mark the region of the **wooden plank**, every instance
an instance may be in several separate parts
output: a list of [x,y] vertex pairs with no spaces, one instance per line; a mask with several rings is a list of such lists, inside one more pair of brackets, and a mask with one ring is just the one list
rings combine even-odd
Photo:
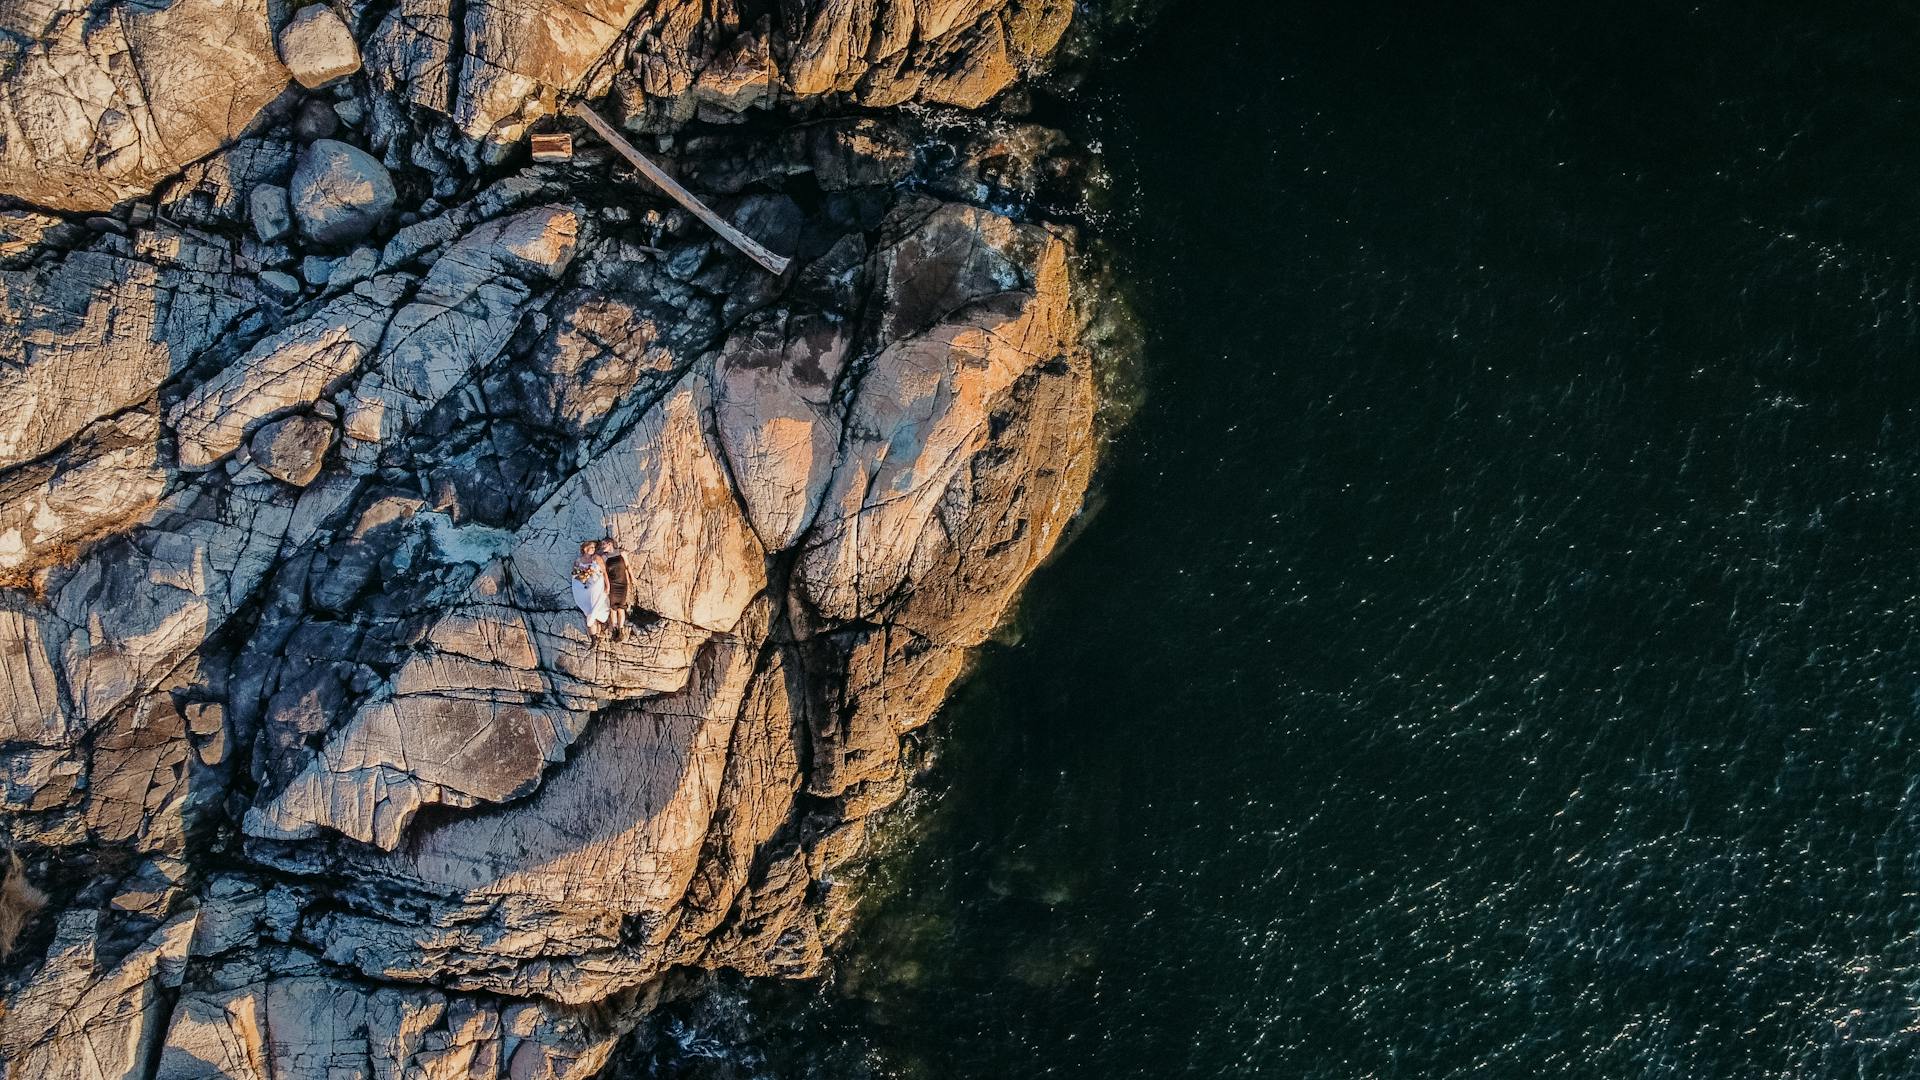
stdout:
[[736,228],[707,206],[633,146],[610,124],[583,101],[575,101],[573,111],[646,177],[727,241],[769,272],[778,275],[785,272],[791,261],[772,252]]

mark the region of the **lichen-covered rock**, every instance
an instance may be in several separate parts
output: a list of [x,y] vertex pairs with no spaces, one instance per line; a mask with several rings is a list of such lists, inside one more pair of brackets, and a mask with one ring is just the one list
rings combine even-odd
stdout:
[[903,582],[922,534],[932,525],[953,480],[987,438],[989,409],[1027,370],[1063,357],[1071,348],[1075,328],[1068,301],[1066,245],[1060,238],[974,208],[943,205],[930,211],[914,230],[875,256],[876,288],[885,299],[874,329],[880,351],[865,371],[846,423],[852,436],[843,450],[817,522],[795,574],[815,610],[837,620],[872,619]]
[[717,362],[714,378],[715,426],[751,523],[769,550],[784,550],[792,546],[811,523],[832,476],[842,439],[842,416],[834,401],[834,390],[846,366],[851,343],[849,328],[823,317],[778,314],[752,320],[735,331]]
[[389,172],[380,162],[356,147],[332,139],[318,139],[302,148],[293,174],[289,194],[302,237],[316,243],[328,245],[344,244],[362,238],[377,228],[393,206],[396,194]]
[[573,89],[584,79],[645,5],[645,0],[585,0],[569,5],[550,5],[537,0],[469,0],[465,5],[464,40],[469,59],[463,63],[458,98],[453,105],[455,121],[469,136],[503,142],[517,141],[530,121],[554,109],[553,92]]

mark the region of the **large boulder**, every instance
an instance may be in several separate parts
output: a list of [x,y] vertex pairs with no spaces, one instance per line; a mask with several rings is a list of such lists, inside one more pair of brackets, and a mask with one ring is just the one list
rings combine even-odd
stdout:
[[234,139],[285,86],[289,75],[276,57],[267,19],[267,0],[176,0],[162,4],[84,0],[50,0],[46,2],[0,4],[0,193],[62,211],[98,211],[151,190],[158,182]]
[[333,426],[321,418],[296,414],[268,424],[255,433],[250,443],[254,462],[274,478],[297,487],[305,487],[317,477],[324,463],[324,457],[333,439]]
[[359,70],[361,66],[360,53],[349,29],[339,17],[323,3],[313,3],[299,10],[281,31],[278,40],[280,56],[295,80],[308,89],[317,89],[329,86]]
[[715,425],[751,524],[771,551],[792,547],[813,520],[832,474],[842,439],[841,413],[833,401],[833,390],[846,363],[850,342],[846,330],[820,317],[796,318],[775,316],[757,316],[733,335],[715,364]]
[[389,171],[376,159],[356,147],[331,139],[318,139],[302,149],[294,171],[290,191],[294,214],[302,235],[311,242],[327,245],[341,245],[364,237],[378,227],[392,207],[397,195]]

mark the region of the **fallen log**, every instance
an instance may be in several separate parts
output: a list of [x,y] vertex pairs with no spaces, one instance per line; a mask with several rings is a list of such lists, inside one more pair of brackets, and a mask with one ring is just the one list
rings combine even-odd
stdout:
[[647,178],[710,227],[724,239],[772,274],[783,274],[791,262],[788,258],[775,254],[733,226],[677,182],[663,169],[644,155],[584,101],[574,101],[572,108],[575,113]]

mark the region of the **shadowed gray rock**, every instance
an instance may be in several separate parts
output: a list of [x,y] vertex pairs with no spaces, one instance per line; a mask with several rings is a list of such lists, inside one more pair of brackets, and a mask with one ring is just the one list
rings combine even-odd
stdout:
[[261,241],[271,243],[284,237],[292,230],[292,218],[288,189],[279,186],[263,184],[255,187],[249,194],[250,219],[255,233]]
[[396,195],[387,167],[358,148],[330,139],[318,139],[301,149],[288,194],[302,235],[312,242],[329,245],[344,244],[365,236],[377,227],[392,208]]

